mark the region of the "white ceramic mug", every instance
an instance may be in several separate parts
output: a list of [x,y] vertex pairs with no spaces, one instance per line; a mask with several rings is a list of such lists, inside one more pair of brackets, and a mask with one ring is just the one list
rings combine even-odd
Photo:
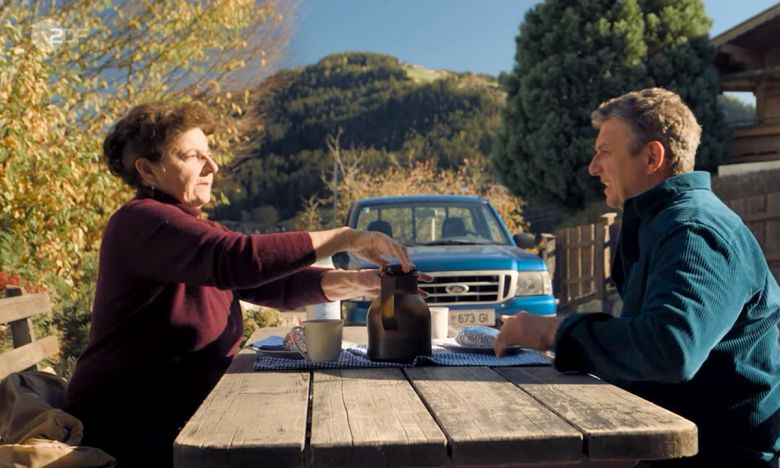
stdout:
[[[302,326],[297,326],[293,328],[291,335],[293,343],[300,354],[304,357],[314,362],[334,361],[338,360],[341,351],[343,330],[343,320],[339,319],[319,319],[304,321]],[[305,352],[301,343],[299,343],[296,331],[302,329],[305,342]]]
[[429,307],[431,315],[431,338],[434,340],[439,340],[446,339],[448,335],[449,321],[449,307]]

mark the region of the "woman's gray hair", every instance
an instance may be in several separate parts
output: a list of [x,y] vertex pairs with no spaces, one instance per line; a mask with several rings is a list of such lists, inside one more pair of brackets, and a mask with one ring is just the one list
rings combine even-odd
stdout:
[[650,88],[639,91],[631,92],[604,102],[591,114],[592,124],[597,130],[607,119],[616,118],[627,124],[632,131],[634,143],[631,153],[636,154],[649,142],[658,141],[663,145],[672,175],[676,175],[692,171],[694,167],[696,150],[700,142],[701,128],[692,112],[676,93],[662,88]]

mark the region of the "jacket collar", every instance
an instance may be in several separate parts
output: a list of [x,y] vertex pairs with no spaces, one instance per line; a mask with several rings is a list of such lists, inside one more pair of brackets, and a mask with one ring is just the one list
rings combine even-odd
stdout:
[[634,216],[640,218],[656,211],[663,204],[675,195],[693,190],[711,190],[711,184],[710,173],[703,171],[695,171],[686,173],[671,177],[649,190],[630,198],[624,202],[623,213],[624,216]]
[[145,186],[143,186],[137,189],[136,198],[139,199],[143,199],[150,198],[160,202],[177,206],[179,208],[186,213],[196,217],[199,217],[201,210],[186,204],[182,203],[173,197],[162,191],[153,189]]

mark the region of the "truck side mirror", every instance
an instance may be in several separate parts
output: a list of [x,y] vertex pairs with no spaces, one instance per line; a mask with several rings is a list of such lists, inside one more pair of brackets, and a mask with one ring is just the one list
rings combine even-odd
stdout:
[[535,247],[535,236],[532,234],[523,232],[525,233],[519,233],[514,235],[513,238],[517,246],[523,249],[529,249]]

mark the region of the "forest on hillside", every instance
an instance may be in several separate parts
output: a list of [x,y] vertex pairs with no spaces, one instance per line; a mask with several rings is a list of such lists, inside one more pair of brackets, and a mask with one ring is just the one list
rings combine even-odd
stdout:
[[395,165],[411,165],[415,162],[432,160],[441,169],[457,168],[466,158],[486,159],[491,151],[494,138],[499,125],[504,96],[495,77],[470,73],[458,73],[430,70],[403,64],[393,57],[370,53],[346,53],[328,56],[312,66],[281,71],[269,79],[273,84],[271,92],[253,104],[263,123],[262,129],[249,135],[249,152],[234,162],[222,185],[230,203],[216,208],[213,215],[216,219],[263,222],[271,224],[294,216],[311,196],[324,194],[323,174],[333,169],[333,159],[328,153],[326,138],[340,133],[340,146],[346,149],[360,149],[367,169],[373,171]]

